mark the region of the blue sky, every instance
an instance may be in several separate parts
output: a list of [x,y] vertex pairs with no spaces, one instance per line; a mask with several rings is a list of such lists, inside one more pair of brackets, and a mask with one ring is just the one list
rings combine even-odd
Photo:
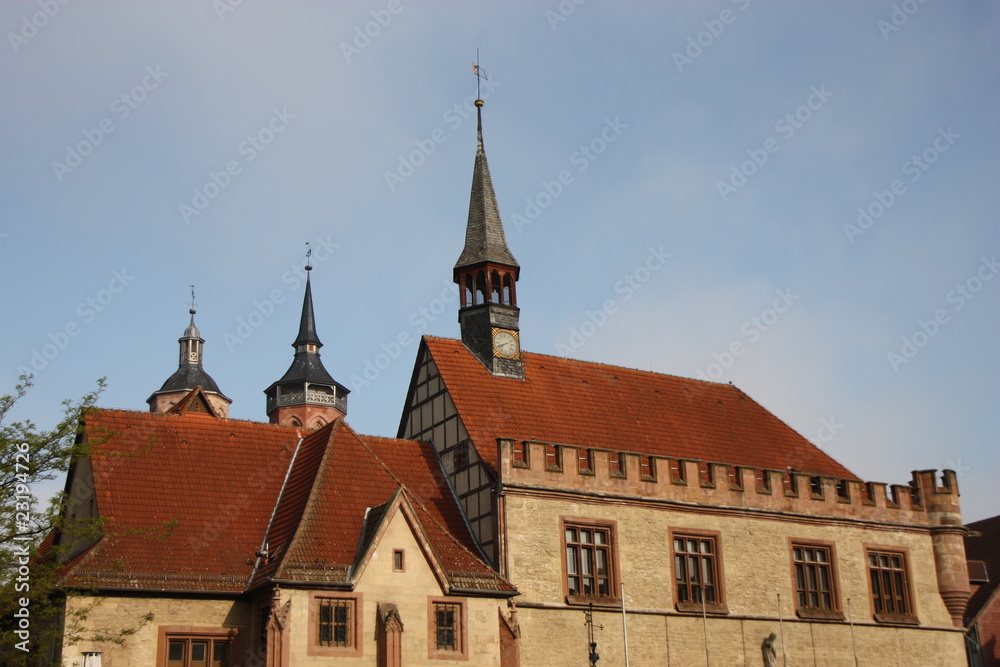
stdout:
[[913,469],[956,468],[967,521],[996,515],[995,480],[1000,476],[998,386],[1000,151],[1000,6],[986,2],[690,2],[684,3],[518,2],[74,2],[13,0],[0,4],[0,137],[0,255],[3,387],[11,388],[21,368],[34,368],[36,385],[16,415],[51,426],[63,398],[80,396],[107,375],[104,406],[139,409],[176,367],[177,340],[187,323],[189,284],[195,284],[208,371],[232,400],[234,418],[265,419],[263,390],[288,368],[299,315],[305,242],[314,248],[313,286],[324,362],[336,378],[352,389],[348,419],[358,431],[394,436],[420,333],[458,336],[451,269],[462,247],[475,145],[473,61],[478,47],[490,83],[483,88],[485,144],[510,247],[523,268],[518,291],[524,348],[677,375],[731,381],[866,480],[906,484]]

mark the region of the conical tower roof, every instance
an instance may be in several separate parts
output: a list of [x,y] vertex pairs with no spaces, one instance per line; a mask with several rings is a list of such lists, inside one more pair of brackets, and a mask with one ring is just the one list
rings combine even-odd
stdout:
[[311,288],[311,282],[309,277],[311,272],[307,272],[307,278],[300,323],[299,331],[296,339],[292,344],[296,349],[299,345],[306,344],[312,344],[318,347],[323,347],[316,332],[316,327]]
[[480,263],[500,264],[519,269],[519,264],[508,248],[484,148],[482,133],[482,100],[476,100],[478,125],[477,132],[478,143],[475,161],[466,234],[465,246],[455,266],[458,269]]

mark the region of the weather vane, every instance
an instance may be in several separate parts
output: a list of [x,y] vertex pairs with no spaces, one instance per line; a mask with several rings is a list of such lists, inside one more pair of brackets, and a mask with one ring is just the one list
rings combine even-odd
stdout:
[[476,61],[472,63],[472,67],[473,71],[477,78],[477,99],[481,99],[480,84],[482,79],[489,80],[485,72],[482,71],[479,65],[479,50],[477,47],[477,56]]
[[312,271],[311,260],[312,250],[309,242],[306,242],[307,249],[306,256],[306,262],[305,271]]
[[195,286],[190,284],[191,292],[190,314],[194,315],[196,311],[195,290]]

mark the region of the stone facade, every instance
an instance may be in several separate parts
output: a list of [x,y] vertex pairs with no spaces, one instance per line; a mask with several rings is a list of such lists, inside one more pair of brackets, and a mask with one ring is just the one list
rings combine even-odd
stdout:
[[86,611],[86,622],[80,627],[89,637],[94,633],[112,633],[137,627],[145,614],[153,614],[153,620],[142,627],[120,645],[105,641],[96,642],[86,639],[73,644],[68,633],[64,640],[62,651],[63,664],[72,667],[82,665],[82,654],[86,651],[102,651],[102,667],[125,667],[139,665],[158,666],[158,651],[166,650],[160,644],[165,633],[186,634],[195,633],[221,636],[232,635],[236,650],[244,647],[250,622],[248,603],[231,599],[189,599],[138,594],[116,594],[109,592],[103,596],[72,595],[67,598],[67,619],[72,619],[75,612]]
[[[894,502],[883,486],[801,478],[797,495],[791,494],[789,476],[778,471],[733,471],[718,465],[714,484],[701,462],[660,460],[643,478],[640,455],[624,454],[624,474],[612,473],[609,452],[594,452],[593,474],[580,474],[576,452],[568,446],[562,457],[547,456],[546,444],[500,441],[504,565],[509,577],[522,593],[518,600],[523,665],[546,664],[586,663],[588,651],[587,603],[575,604],[567,595],[562,521],[610,526],[614,537],[612,577],[616,587],[606,604],[594,600],[593,620],[601,665],[625,665],[625,646],[619,585],[623,584],[630,665],[705,665],[707,649],[712,664],[763,665],[761,642],[774,632],[778,659],[796,665],[854,665],[855,645],[860,665],[965,665],[963,639],[943,595],[959,562],[935,549],[935,533],[941,517],[925,510],[957,496],[953,474],[947,473],[940,488],[932,473],[916,473],[914,486],[899,487]],[[672,541],[673,532],[715,535],[724,611],[679,610],[675,593]],[[835,603],[844,620],[799,618],[796,607],[792,542],[828,546],[834,558]],[[878,622],[873,611],[866,549],[875,547],[904,553],[915,625]],[[760,485],[766,476],[773,476],[769,490]],[[513,458],[516,445],[527,449]]]
[[[70,596],[68,602],[69,619],[74,611],[88,609],[85,630],[99,632],[134,627],[145,614],[153,613],[153,620],[119,646],[106,642],[83,641],[70,645],[68,634],[62,650],[64,665],[81,665],[83,651],[103,651],[103,667],[121,667],[129,665],[165,666],[165,637],[193,635],[231,637],[233,653],[228,667],[260,667],[273,664],[301,666],[338,664],[346,667],[377,664],[377,612],[380,605],[393,604],[402,623],[402,665],[417,665],[459,661],[478,666],[500,666],[500,637],[497,610],[506,611],[506,604],[494,598],[447,594],[412,527],[401,511],[392,518],[354,588],[344,586],[323,588],[295,587],[279,588],[278,598],[268,597],[269,590],[236,599],[210,599],[174,598],[138,591],[134,595]],[[317,646],[317,601],[323,599],[351,599],[355,605],[354,646],[350,648],[326,648]],[[433,657],[435,636],[432,602],[456,603],[463,606],[460,653]],[[283,642],[284,662],[265,659],[266,651],[259,640],[263,632],[260,615],[270,604],[277,610],[282,627],[269,635],[269,642]],[[396,553],[402,551],[402,568],[397,569]]]

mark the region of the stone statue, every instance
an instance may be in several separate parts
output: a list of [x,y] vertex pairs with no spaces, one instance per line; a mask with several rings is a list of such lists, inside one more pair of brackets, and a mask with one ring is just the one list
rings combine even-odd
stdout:
[[777,663],[777,655],[774,643],[777,638],[776,634],[772,632],[763,642],[761,648],[765,667],[776,667]]

